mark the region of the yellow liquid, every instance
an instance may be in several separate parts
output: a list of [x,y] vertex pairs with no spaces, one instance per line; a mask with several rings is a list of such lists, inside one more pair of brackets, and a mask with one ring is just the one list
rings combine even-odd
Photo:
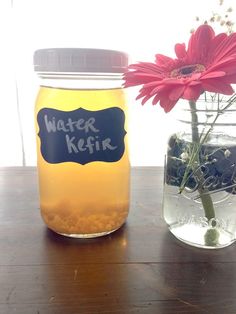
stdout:
[[[119,228],[124,222],[128,214],[129,206],[129,181],[130,169],[127,145],[127,134],[125,137],[125,151],[121,159],[116,162],[106,162],[96,161],[88,163],[84,165],[74,162],[64,162],[56,164],[52,164],[45,161],[41,154],[40,148],[41,140],[37,134],[37,149],[41,215],[48,227],[58,233],[76,237],[93,237],[109,233]],[[39,131],[37,120],[38,111],[44,108],[51,108],[64,111],[71,111],[81,107],[87,110],[94,111],[100,110],[112,107],[120,107],[125,113],[125,101],[122,89],[98,90],[70,90],[45,87],[41,87],[36,102],[35,115],[36,135]]]

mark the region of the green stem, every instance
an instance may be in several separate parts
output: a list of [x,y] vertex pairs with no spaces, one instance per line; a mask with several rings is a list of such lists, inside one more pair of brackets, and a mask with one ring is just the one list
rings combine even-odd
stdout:
[[191,115],[192,121],[191,119],[192,136],[192,142],[198,144],[200,143],[200,141],[198,129],[198,117],[196,111],[196,103],[193,101],[189,101],[191,111]]
[[[198,190],[199,194],[203,207],[205,213],[205,217],[209,220],[213,218],[215,218],[215,214],[214,207],[211,196],[209,193],[208,189],[204,188],[203,184],[204,182],[204,177],[200,167],[199,155],[198,152],[195,156],[192,167],[192,169],[197,180],[198,186]],[[198,119],[196,107],[196,103],[193,101],[189,101],[191,112],[192,124],[191,122],[192,132],[192,137],[193,147],[195,144],[198,148],[201,145],[200,140],[198,129]]]
[[216,217],[215,216],[214,206],[210,195],[207,191],[206,193],[206,189],[204,190],[205,192],[201,192],[200,188],[198,188],[199,193],[201,201],[202,201],[203,209],[204,207],[205,217],[209,220]]

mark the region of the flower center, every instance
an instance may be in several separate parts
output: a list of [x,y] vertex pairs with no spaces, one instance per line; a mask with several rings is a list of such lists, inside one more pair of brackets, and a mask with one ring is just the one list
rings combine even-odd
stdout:
[[188,77],[192,75],[194,73],[199,73],[204,71],[205,69],[204,65],[200,64],[196,64],[194,65],[188,65],[181,67],[177,69],[172,70],[170,74],[170,77],[178,78],[184,77]]

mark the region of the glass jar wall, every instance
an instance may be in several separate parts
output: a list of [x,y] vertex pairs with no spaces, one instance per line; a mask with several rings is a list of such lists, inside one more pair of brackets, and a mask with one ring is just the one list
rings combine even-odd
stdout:
[[207,95],[204,99],[199,99],[195,105],[187,102],[178,103],[172,113],[176,119],[175,124],[176,131],[171,134],[169,138],[165,163],[165,175],[163,205],[164,218],[168,225],[170,230],[178,239],[191,245],[206,248],[220,248],[228,245],[235,241],[236,221],[236,109],[234,98],[230,106],[229,99],[222,98],[218,95]]

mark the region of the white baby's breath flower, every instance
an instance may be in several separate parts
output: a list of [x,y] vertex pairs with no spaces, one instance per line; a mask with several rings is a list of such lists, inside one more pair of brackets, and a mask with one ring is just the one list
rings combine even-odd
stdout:
[[225,157],[228,158],[231,154],[231,153],[227,148],[224,153]]
[[184,162],[188,160],[189,156],[187,152],[183,152],[180,156],[181,158]]

